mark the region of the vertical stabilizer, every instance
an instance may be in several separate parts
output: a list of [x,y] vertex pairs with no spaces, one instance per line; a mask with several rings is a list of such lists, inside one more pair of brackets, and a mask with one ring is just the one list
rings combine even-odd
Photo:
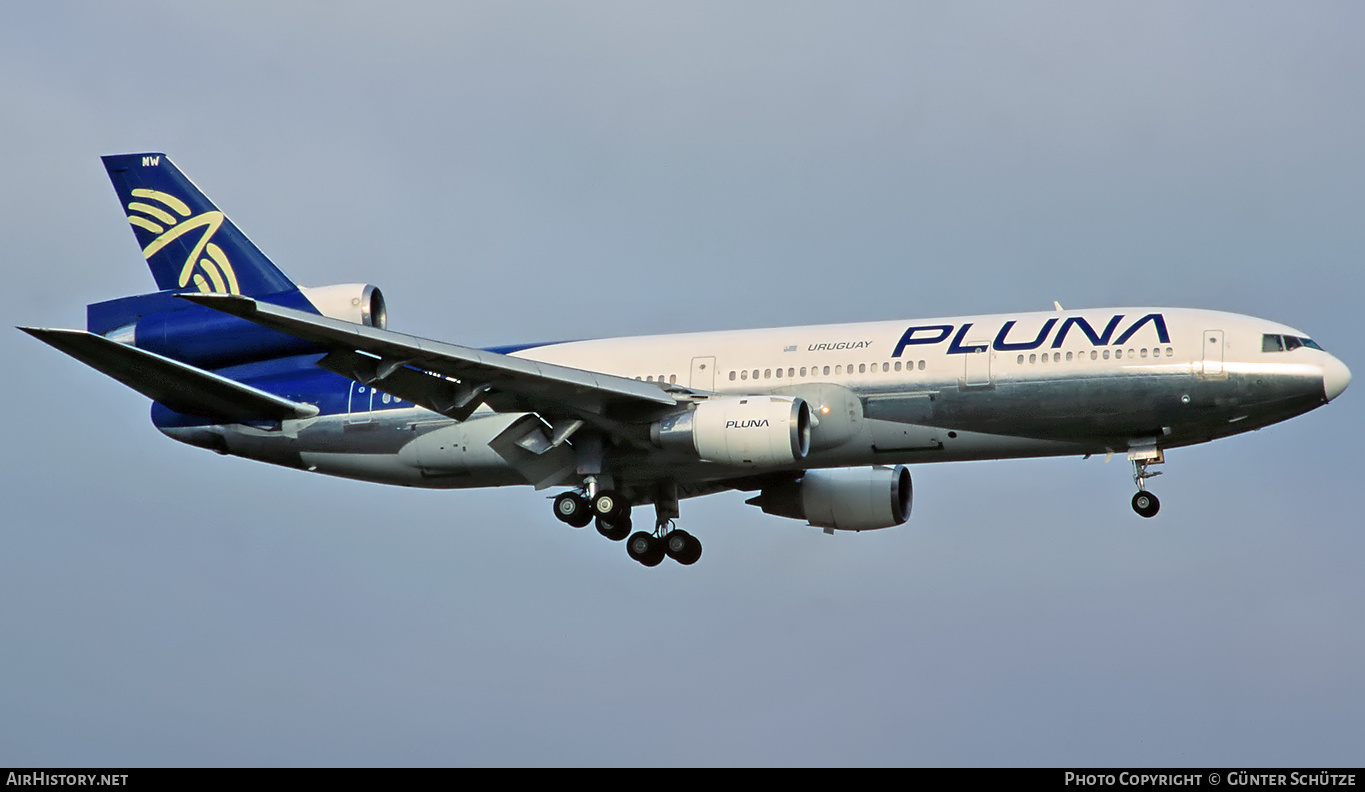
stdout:
[[159,290],[178,290],[262,296],[293,290],[297,287],[162,153],[145,153],[105,156],[102,160]]

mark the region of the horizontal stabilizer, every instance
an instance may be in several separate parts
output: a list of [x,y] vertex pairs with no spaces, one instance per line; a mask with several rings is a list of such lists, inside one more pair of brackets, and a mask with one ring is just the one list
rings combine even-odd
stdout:
[[19,327],[25,332],[179,413],[235,421],[309,418],[319,413],[316,406],[292,401],[180,362],[81,330]]

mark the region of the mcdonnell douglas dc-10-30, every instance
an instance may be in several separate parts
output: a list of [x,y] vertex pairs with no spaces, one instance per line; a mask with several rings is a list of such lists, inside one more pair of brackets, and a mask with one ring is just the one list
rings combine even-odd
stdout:
[[[1348,368],[1298,329],[1250,316],[1204,310],[1144,307],[1009,314],[589,340],[478,349],[389,331],[384,297],[372,284],[297,287],[161,153],[106,156],[103,162],[159,291],[89,305],[86,330],[20,328],[152,399],[153,425],[172,439],[225,454],[331,475],[412,487],[463,488],[517,485],[557,489],[552,508],[557,519],[625,542],[630,558],[651,567],[668,557],[690,565],[702,554],[699,540],[675,526],[681,499],[729,490],[753,492],[749,505],[823,529],[861,531],[901,525],[910,517],[914,463],[1069,455],[1124,454],[1133,466],[1135,512],[1151,518],[1160,506],[1146,484],[1167,450],[1261,428],[1314,409],[1339,396],[1351,381]],[[632,532],[632,508],[653,504],[654,528]]]

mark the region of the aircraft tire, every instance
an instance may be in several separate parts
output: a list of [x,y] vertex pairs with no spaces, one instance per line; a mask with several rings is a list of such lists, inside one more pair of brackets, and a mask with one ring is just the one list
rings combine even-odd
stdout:
[[608,521],[600,516],[596,518],[596,528],[601,535],[612,541],[622,541],[629,535],[632,527],[632,522],[628,514],[619,516],[614,521]]
[[685,566],[695,563],[702,556],[702,543],[686,531],[678,530],[669,532],[663,539],[663,548],[670,558]]
[[1154,494],[1144,491],[1140,491],[1134,495],[1131,503],[1132,507],[1137,514],[1145,518],[1150,518],[1156,515],[1160,508],[1160,501]]
[[592,521],[592,514],[586,499],[574,492],[565,492],[555,498],[553,508],[556,517],[561,521],[575,528],[582,528]]
[[701,554],[701,543],[695,537],[683,530],[674,530],[664,537],[664,542],[667,555],[683,565],[691,565],[699,559]]
[[592,510],[595,515],[610,521],[628,508],[624,500],[613,490],[603,490],[598,493],[591,503]]
[[633,534],[627,540],[627,552],[630,557],[645,566],[650,567],[657,566],[665,556],[664,544],[649,533],[642,531]]

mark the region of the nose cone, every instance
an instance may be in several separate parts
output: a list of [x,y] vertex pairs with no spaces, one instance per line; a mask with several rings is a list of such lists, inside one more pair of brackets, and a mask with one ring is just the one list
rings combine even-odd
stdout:
[[1330,357],[1328,361],[1323,367],[1323,380],[1324,394],[1327,401],[1333,400],[1345,390],[1351,381],[1351,374],[1346,365],[1334,357]]

